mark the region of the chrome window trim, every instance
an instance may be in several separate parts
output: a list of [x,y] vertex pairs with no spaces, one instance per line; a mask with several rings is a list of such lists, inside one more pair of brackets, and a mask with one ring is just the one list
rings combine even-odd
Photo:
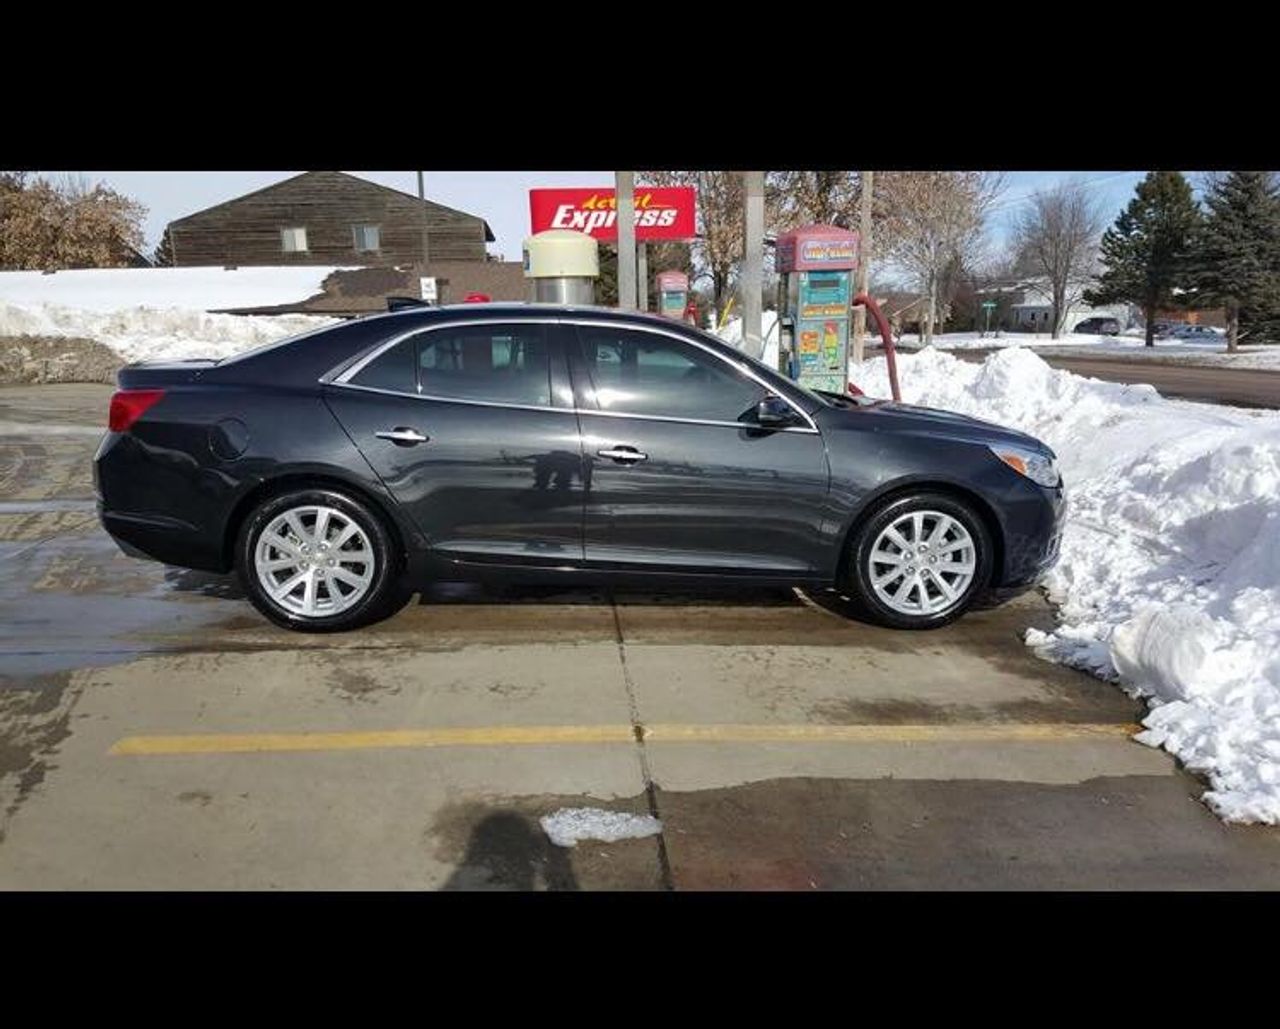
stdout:
[[[631,414],[623,412],[609,412],[571,407],[552,407],[442,396],[427,394],[407,393],[348,383],[331,382],[327,384],[332,387],[389,396],[402,399],[430,401],[434,402],[580,416],[594,416],[733,428],[737,430],[763,428],[749,423],[660,416]],[[798,426],[791,426],[767,431],[818,435],[817,430]]]
[[357,385],[349,380],[384,353],[408,338],[428,332],[460,326],[524,323],[559,325],[563,324],[625,329],[662,335],[698,348],[755,382],[771,394],[781,398],[804,419],[806,426],[792,426],[771,430],[821,435],[812,417],[788,397],[773,390],[772,386],[746,365],[741,365],[699,341],[657,326],[639,326],[619,320],[551,316],[535,317],[518,318],[458,319],[413,328],[389,338],[335,376],[332,369],[319,379],[321,384],[399,397],[511,409],[558,412],[655,421],[752,429],[751,423],[585,409],[576,406],[566,407],[543,406],[440,396],[418,392],[410,393]]
[[405,399],[431,401],[439,403],[453,403],[467,405],[572,415],[577,413],[573,407],[558,407],[520,404],[516,403],[441,396],[427,394],[402,392],[335,381],[326,384],[332,387],[371,393]]
[[[578,415],[628,419],[732,428],[740,430],[745,429],[765,432],[765,427],[746,422],[728,421],[653,415],[644,415],[619,412],[574,408],[574,412]],[[788,432],[817,435],[819,431],[813,428],[797,426],[786,426],[788,427],[766,429],[771,432]]]

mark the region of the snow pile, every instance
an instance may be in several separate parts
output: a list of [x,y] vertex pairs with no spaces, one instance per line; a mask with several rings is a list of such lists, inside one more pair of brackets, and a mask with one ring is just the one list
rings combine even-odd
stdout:
[[[1030,629],[1026,641],[1043,656],[1119,681],[1132,692],[1148,698],[1151,709],[1139,741],[1166,749],[1211,780],[1206,802],[1225,820],[1280,823],[1280,415],[1164,400],[1151,387],[1104,383],[1052,369],[1027,349],[1001,350],[979,365],[930,349],[898,358],[904,401],[961,412],[1031,432],[1056,450],[1071,501],[1060,562],[1045,581],[1061,622],[1051,634]],[[853,379],[870,395],[889,395],[883,358],[854,369]]]
[[225,357],[278,339],[332,323],[335,319],[310,315],[243,316],[207,313],[200,309],[134,307],[99,310],[67,307],[50,304],[21,305],[0,301],[0,336],[76,337],[95,340],[119,354],[126,361],[173,360],[194,357]]
[[[778,334],[777,325],[777,311],[767,310],[762,313],[762,334],[765,345],[762,360],[772,367],[777,367]],[[743,321],[741,317],[731,317],[722,328],[712,330],[717,337],[741,350],[743,341]]]
[[141,306],[155,308],[180,308],[203,311],[276,306],[300,302],[322,292],[322,284],[329,274],[344,269],[338,266],[304,266],[224,268],[215,267],[65,270],[52,273],[37,271],[0,272],[0,301],[25,306],[51,304],[102,312]]
[[540,824],[553,844],[572,849],[579,840],[596,840],[611,842],[631,838],[642,838],[662,832],[662,822],[648,815],[636,815],[593,808],[563,808],[540,819]]

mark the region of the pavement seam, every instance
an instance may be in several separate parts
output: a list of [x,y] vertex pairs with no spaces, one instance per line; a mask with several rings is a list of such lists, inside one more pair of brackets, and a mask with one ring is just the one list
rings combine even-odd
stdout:
[[647,753],[645,732],[632,679],[627,662],[625,642],[615,596],[610,589],[607,593],[614,621],[616,642],[624,686],[627,697],[630,721],[635,739],[638,758],[644,784],[649,815],[664,826],[657,836],[657,849],[659,866],[663,889],[673,892],[675,888],[665,836],[665,826],[662,821]]

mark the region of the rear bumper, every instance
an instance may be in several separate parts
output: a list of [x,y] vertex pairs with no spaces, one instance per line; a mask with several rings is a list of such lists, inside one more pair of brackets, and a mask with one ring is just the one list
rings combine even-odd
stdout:
[[209,544],[197,526],[160,515],[106,510],[101,499],[98,506],[99,521],[123,553],[131,557],[154,560],[181,567],[216,572],[224,571],[221,548]]
[[221,535],[196,519],[215,523],[216,506],[208,495],[190,489],[188,464],[195,464],[176,452],[146,446],[128,434],[106,433],[92,462],[99,522],[125,554],[173,565],[215,572],[225,571]]

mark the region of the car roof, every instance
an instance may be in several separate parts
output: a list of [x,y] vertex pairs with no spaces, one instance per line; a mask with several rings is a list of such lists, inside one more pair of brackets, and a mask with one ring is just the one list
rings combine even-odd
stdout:
[[593,305],[571,305],[525,302],[491,302],[487,303],[465,303],[431,306],[414,306],[368,316],[365,320],[376,318],[437,320],[441,318],[474,317],[588,317],[624,321],[639,321],[660,326],[687,325],[687,323],[649,312]]

